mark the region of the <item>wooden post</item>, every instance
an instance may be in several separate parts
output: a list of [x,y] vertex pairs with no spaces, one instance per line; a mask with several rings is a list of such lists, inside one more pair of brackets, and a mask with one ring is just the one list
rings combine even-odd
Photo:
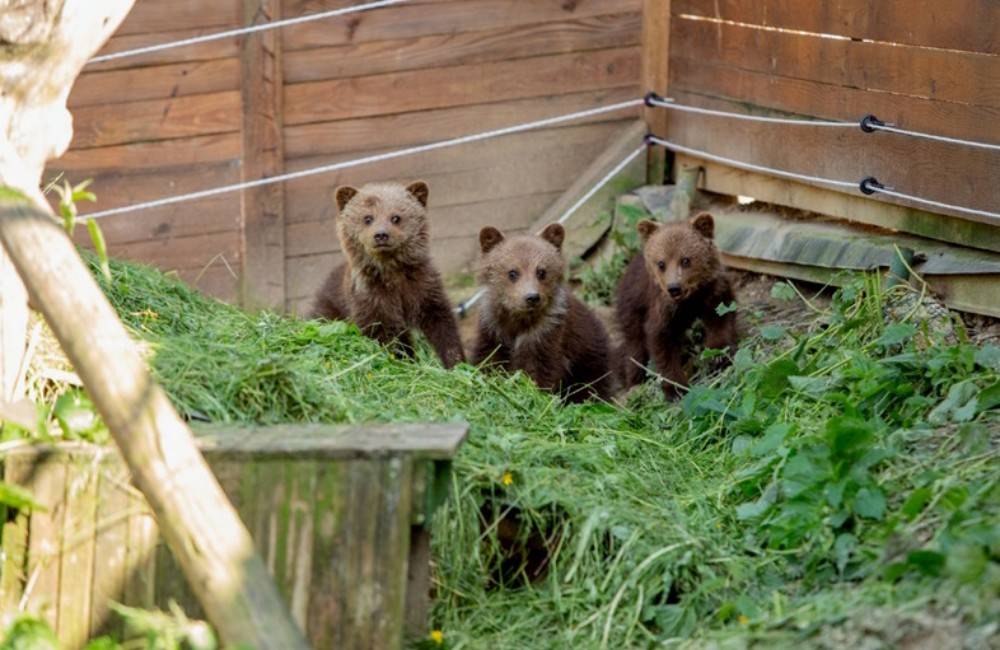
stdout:
[[135,482],[149,502],[168,543],[213,624],[228,645],[246,643],[259,648],[305,649],[306,645],[253,546],[251,538],[198,451],[191,433],[145,368],[145,361],[63,230],[59,228],[38,188],[45,162],[64,154],[72,137],[72,119],[64,103],[79,72],[122,21],[135,0],[62,0],[55,11],[50,0],[23,0],[14,8],[0,13],[0,134],[0,238],[34,305],[42,313],[85,386],[120,449]]
[[[243,37],[241,55],[242,111],[242,180],[247,181],[277,175],[283,171],[282,101],[283,85],[281,47],[281,36],[279,30],[270,30]],[[284,190],[281,183],[243,191],[241,202],[241,304],[247,308],[270,308],[282,311],[285,307],[285,247]],[[244,22],[249,25],[280,19],[280,0],[244,0]]]
[[[671,0],[643,0],[642,61],[642,93],[654,92],[666,98],[668,92],[669,70]],[[664,183],[667,151],[660,147],[650,147],[647,167],[649,184],[659,185]],[[667,110],[660,108],[646,107],[644,114],[649,131],[664,138],[667,134]]]
[[27,297],[24,287],[12,263],[0,246],[0,402],[14,402],[21,398],[17,387],[25,352],[28,314]]

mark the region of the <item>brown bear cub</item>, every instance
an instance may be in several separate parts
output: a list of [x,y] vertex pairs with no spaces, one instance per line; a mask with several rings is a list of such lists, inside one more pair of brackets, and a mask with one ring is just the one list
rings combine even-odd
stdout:
[[660,224],[645,219],[637,225],[644,243],[641,253],[630,262],[618,286],[616,302],[616,314],[623,338],[622,348],[617,355],[621,377],[626,389],[643,382],[645,368],[651,356],[658,373],[667,380],[662,385],[668,399],[677,395],[676,387],[688,385],[681,357],[684,335],[696,320],[701,320],[705,330],[704,345],[708,348],[734,350],[738,341],[735,313],[718,315],[718,305],[734,303],[734,291],[722,265],[714,241],[714,219],[709,213],[701,213],[688,222]]
[[449,368],[465,359],[454,313],[446,295],[440,275],[431,262],[429,252],[429,227],[426,210],[429,194],[428,184],[417,182],[405,187],[398,184],[368,184],[360,188],[341,187],[336,190],[337,232],[347,261],[332,271],[317,296],[312,317],[353,321],[367,335],[385,344],[397,343],[407,355],[413,356],[410,328],[422,330],[445,366]]
[[564,282],[565,266],[561,251],[565,232],[560,224],[551,224],[539,236],[505,236],[496,228],[488,227],[480,231],[481,260],[478,278],[485,291],[472,363],[494,365],[511,371],[522,370],[543,389],[561,393],[567,400],[579,402],[591,397],[610,399],[614,383],[609,361],[609,340],[604,327],[591,310],[572,294]]

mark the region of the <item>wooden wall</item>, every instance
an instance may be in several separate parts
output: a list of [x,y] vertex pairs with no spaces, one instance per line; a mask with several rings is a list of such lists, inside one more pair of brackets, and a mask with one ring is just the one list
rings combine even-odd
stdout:
[[[672,0],[669,95],[681,102],[733,111],[857,121],[867,113],[909,129],[1000,144],[1000,4],[990,0],[881,0],[840,0],[818,3],[813,0]],[[670,112],[666,136],[678,143],[750,163],[839,180],[858,181],[870,175],[901,192],[981,210],[997,211],[1000,206],[1000,152],[914,139],[886,133],[864,134],[858,130],[776,126]],[[1000,252],[1000,238],[986,218],[952,213],[955,219],[885,205],[894,201],[862,199],[856,192],[816,189],[706,163],[705,187],[719,192],[742,195]]]
[[[403,5],[282,29],[278,41],[283,81],[283,169],[289,171],[566,113],[639,96],[641,0],[414,0]],[[233,39],[87,67],[70,98],[77,133],[70,152],[51,166],[50,176],[62,170],[74,181],[94,177],[99,209],[240,181],[246,140],[248,78],[241,74],[240,43]],[[286,184],[283,197],[284,306],[301,312],[328,271],[341,260],[334,230],[331,192],[335,185],[380,180],[427,179],[431,187],[433,253],[443,271],[452,275],[466,270],[475,255],[477,230],[488,222],[512,230],[524,230],[637,114],[635,109],[581,123],[415,156]],[[174,271],[213,295],[236,300],[243,241],[240,228],[247,206],[234,194],[154,210],[105,218],[102,223],[113,255],[146,261]],[[246,20],[244,0],[141,0],[104,51],[109,52],[241,25]],[[272,3],[275,15],[289,17],[360,3],[360,0],[248,0],[247,5]]]

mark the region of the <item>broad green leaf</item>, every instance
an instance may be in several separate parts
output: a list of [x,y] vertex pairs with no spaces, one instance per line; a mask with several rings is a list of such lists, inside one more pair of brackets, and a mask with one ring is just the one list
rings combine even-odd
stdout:
[[106,242],[101,229],[96,220],[92,219],[86,221],[89,234],[94,245],[96,253],[100,262],[100,267],[103,275],[109,283],[111,280],[111,274]]
[[979,389],[973,381],[967,380],[951,386],[946,397],[928,414],[928,421],[933,424],[939,425],[954,421],[957,416],[964,415],[963,408],[978,395]]
[[998,382],[982,390],[979,394],[976,401],[980,412],[984,412],[995,408],[1000,407],[1000,380]]
[[901,344],[909,340],[915,335],[917,331],[916,327],[908,323],[895,323],[886,327],[881,336],[877,339],[876,344],[882,347],[889,347]]
[[933,577],[939,576],[946,563],[946,557],[940,553],[934,551],[924,550],[919,550],[908,553],[907,558],[907,563],[916,569],[922,574]]
[[787,282],[780,282],[773,285],[770,293],[771,297],[777,300],[790,301],[797,299],[797,294],[794,288]]
[[724,316],[730,313],[738,311],[738,304],[734,302],[729,304],[721,303],[716,307],[716,313],[720,316]]
[[874,438],[874,429],[870,423],[862,419],[846,416],[839,416],[829,419],[826,428],[826,435],[830,446],[832,457],[841,458],[853,451],[865,445]]
[[792,430],[792,425],[785,423],[777,423],[772,425],[764,432],[764,436],[754,444],[751,450],[751,454],[756,457],[763,457],[768,455],[778,449]]
[[862,517],[870,519],[881,520],[884,516],[886,505],[886,500],[882,491],[877,488],[864,488],[859,491],[855,497],[853,507],[855,513]]
[[666,605],[658,609],[655,618],[656,623],[665,638],[688,638],[693,632],[697,625],[697,618],[695,614],[690,608],[680,605]]
[[759,387],[760,394],[765,397],[771,399],[777,398],[789,385],[789,377],[796,375],[800,372],[798,365],[790,359],[780,359],[768,365],[763,371]]
[[993,370],[1000,373],[1000,347],[993,345],[988,345],[978,349],[974,357],[976,363],[985,368]]
[[965,583],[976,583],[981,579],[989,563],[989,559],[984,549],[979,545],[960,544],[949,550],[946,562],[947,571],[959,581]]
[[912,492],[901,507],[901,512],[907,520],[912,520],[923,511],[933,494],[932,490],[928,487],[924,487],[916,489]]
[[6,629],[4,638],[0,645],[0,650],[59,650],[59,643],[55,635],[46,622],[32,617],[22,616]]
[[785,327],[778,325],[767,325],[760,328],[760,333],[763,339],[770,341],[777,341],[784,337],[787,331]]
[[852,555],[857,546],[857,538],[851,534],[841,534],[835,539],[833,550],[838,573],[843,574]]

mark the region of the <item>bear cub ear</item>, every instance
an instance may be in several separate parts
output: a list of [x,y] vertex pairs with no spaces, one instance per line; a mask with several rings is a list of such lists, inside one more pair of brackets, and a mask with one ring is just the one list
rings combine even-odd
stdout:
[[561,247],[565,237],[565,231],[563,225],[556,223],[554,223],[547,226],[541,233],[541,238],[550,243],[557,249],[561,251]]
[[714,239],[714,219],[710,213],[702,212],[694,217],[690,222],[693,229],[708,239]]
[[339,211],[343,212],[346,206],[350,201],[353,198],[358,194],[358,190],[349,186],[341,186],[336,189],[334,197],[335,197],[335,202]]
[[637,230],[645,243],[660,227],[656,222],[649,220],[642,220],[637,225]]
[[407,192],[413,196],[423,207],[427,208],[429,197],[429,188],[426,182],[418,181],[411,184],[406,187]]
[[479,237],[481,252],[486,254],[504,240],[504,236],[500,231],[493,227],[484,227],[481,231]]

